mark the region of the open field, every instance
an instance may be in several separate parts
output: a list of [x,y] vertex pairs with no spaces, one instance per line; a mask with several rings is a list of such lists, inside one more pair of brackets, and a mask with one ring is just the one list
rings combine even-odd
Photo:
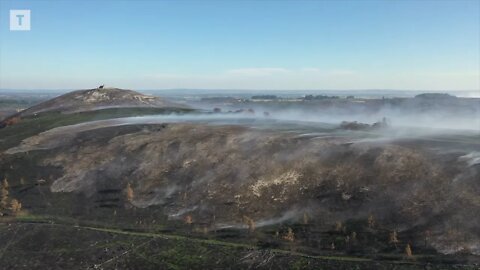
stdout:
[[[97,227],[76,224],[61,220],[38,217],[22,217],[14,221],[0,223],[0,234],[6,241],[1,245],[0,259],[6,268],[14,267],[18,269],[45,269],[45,265],[51,265],[50,269],[113,269],[124,268],[161,269],[193,269],[218,268],[241,269],[252,267],[259,269],[372,269],[372,265],[376,269],[424,269],[424,264],[418,262],[419,257],[401,261],[376,261],[366,258],[339,256],[314,256],[300,253],[294,250],[264,249],[251,245],[234,243],[196,237],[154,233],[138,232],[113,228]],[[474,266],[465,266],[457,265],[455,269],[475,269]],[[451,269],[436,265],[431,265],[428,269]],[[31,241],[42,241],[42,246],[33,245]]]

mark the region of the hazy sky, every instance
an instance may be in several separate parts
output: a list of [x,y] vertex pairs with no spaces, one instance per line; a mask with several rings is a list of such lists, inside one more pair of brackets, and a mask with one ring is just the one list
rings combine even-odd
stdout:
[[[403,1],[133,1],[38,1],[0,1],[0,88],[90,88],[102,83],[112,86],[139,89],[187,88],[272,89],[407,89],[430,90],[480,90],[480,0]],[[30,9],[32,18],[31,31],[9,31],[9,9]]]

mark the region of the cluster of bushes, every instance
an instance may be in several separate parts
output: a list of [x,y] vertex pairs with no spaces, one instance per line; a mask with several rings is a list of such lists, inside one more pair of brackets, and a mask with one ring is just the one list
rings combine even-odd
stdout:
[[0,216],[11,215],[15,215],[20,212],[22,208],[22,204],[16,199],[10,199],[9,196],[9,184],[7,179],[5,178],[2,182],[2,183],[0,187]]
[[304,98],[304,100],[317,100],[334,99],[338,99],[340,98],[339,96],[335,96],[319,95],[315,95],[317,96],[311,95],[306,95]]

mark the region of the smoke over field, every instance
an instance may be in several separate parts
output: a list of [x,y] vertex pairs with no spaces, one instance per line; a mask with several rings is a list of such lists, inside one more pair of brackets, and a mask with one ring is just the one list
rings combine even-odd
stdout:
[[[7,146],[1,154],[0,167],[13,188],[7,194],[18,200],[29,213],[43,216],[68,217],[80,222],[89,222],[149,232],[157,230],[250,244],[268,248],[297,249],[308,254],[356,255],[369,257],[392,256],[397,260],[414,253],[427,262],[443,260],[466,263],[476,262],[480,251],[479,216],[474,214],[480,207],[480,131],[476,125],[477,117],[467,118],[468,113],[478,114],[477,100],[451,98],[432,101],[423,97],[404,100],[399,104],[381,99],[365,100],[322,97],[316,100],[223,101],[202,100],[180,105],[190,110],[176,111],[172,109],[131,117],[115,108],[118,117],[104,117],[106,113],[115,116],[112,112],[103,108],[85,112],[58,112],[39,106],[43,113],[18,117],[17,122],[0,130]],[[441,113],[432,113],[443,110],[439,103],[451,104]],[[28,132],[33,126],[38,132],[32,135]],[[55,125],[68,120],[71,125]]]

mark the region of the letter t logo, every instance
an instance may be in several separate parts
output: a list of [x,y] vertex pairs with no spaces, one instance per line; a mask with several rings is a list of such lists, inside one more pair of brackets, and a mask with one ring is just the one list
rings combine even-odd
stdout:
[[30,10],[10,10],[10,30],[13,31],[27,31],[31,30],[30,25],[30,14],[31,14]]

